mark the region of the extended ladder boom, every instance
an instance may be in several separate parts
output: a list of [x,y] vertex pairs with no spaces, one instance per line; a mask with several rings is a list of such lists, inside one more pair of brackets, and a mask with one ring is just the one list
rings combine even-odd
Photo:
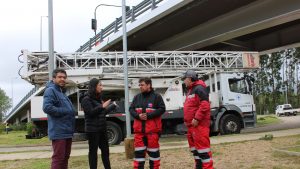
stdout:
[[[258,68],[259,62],[258,52],[217,52],[195,51],[141,51],[137,52],[128,52],[128,78],[134,77],[147,76],[156,77],[160,76],[169,77],[176,77],[180,75],[188,69],[193,69],[200,73],[207,73],[211,71],[218,70],[247,69]],[[69,78],[81,76],[95,76],[103,78],[123,78],[123,52],[96,52],[94,53],[55,53],[54,56],[56,67],[66,69],[68,73]],[[48,79],[48,53],[42,52],[30,52],[26,50],[23,50],[24,64],[25,69],[21,74],[23,78],[33,84],[44,84]]]

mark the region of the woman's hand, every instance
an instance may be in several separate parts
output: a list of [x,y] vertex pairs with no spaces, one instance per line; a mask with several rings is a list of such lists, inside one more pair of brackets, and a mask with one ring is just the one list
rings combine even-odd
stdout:
[[109,100],[105,101],[102,105],[103,108],[105,108],[110,104],[111,100],[110,98]]

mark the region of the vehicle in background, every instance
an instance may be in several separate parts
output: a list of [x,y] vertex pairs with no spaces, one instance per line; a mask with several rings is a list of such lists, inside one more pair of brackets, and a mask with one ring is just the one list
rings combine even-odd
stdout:
[[300,113],[300,109],[292,109],[294,108],[290,105],[292,104],[284,104],[282,105],[278,105],[276,108],[276,112],[274,113],[278,116],[284,115],[287,116],[293,115],[296,116],[299,111]]

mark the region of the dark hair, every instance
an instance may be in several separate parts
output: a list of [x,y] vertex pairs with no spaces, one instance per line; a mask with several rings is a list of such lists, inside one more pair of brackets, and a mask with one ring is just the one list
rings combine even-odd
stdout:
[[139,79],[139,83],[143,82],[148,85],[150,84],[151,90],[152,88],[152,80],[148,77],[144,77]]
[[96,98],[97,93],[96,92],[96,88],[98,84],[100,81],[99,79],[94,78],[90,80],[88,88],[88,93],[90,97]]
[[56,77],[58,73],[62,73],[66,75],[67,77],[67,74],[65,70],[60,68],[56,68],[58,69],[54,69],[52,73],[52,77],[55,78],[56,78]]

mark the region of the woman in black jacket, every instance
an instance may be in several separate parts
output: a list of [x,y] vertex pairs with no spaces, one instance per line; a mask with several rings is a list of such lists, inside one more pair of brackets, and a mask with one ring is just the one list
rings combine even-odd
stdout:
[[81,101],[81,105],[84,111],[85,119],[85,130],[87,135],[89,147],[89,163],[90,169],[97,169],[97,160],[98,158],[97,156],[98,146],[101,150],[101,155],[103,164],[105,169],[111,169],[109,157],[109,147],[107,135],[106,130],[106,114],[116,107],[116,105],[111,103],[110,99],[104,102],[101,97],[102,87],[100,80],[94,78],[90,80],[89,85],[88,91],[84,97]]

